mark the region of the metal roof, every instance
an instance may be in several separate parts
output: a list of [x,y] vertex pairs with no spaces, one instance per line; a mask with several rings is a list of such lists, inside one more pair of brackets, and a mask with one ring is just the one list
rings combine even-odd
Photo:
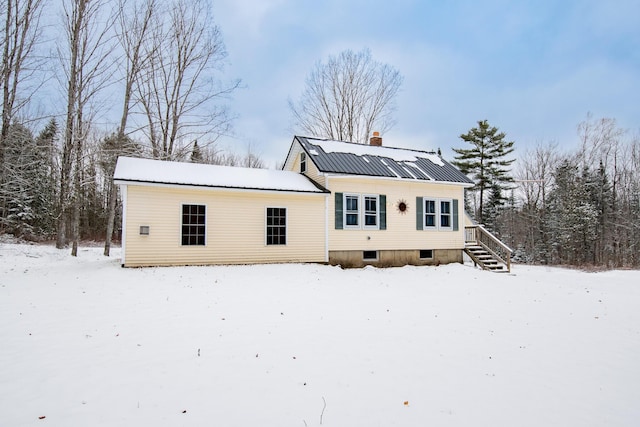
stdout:
[[353,175],[398,178],[402,179],[445,182],[468,184],[474,184],[471,180],[455,167],[435,153],[417,150],[373,146],[323,139],[295,136],[295,140],[298,141],[320,172]]

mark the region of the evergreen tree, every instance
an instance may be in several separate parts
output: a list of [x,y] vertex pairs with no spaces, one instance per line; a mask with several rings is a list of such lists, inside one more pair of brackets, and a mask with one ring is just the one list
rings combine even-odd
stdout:
[[493,186],[497,186],[501,189],[508,188],[505,184],[513,181],[508,168],[515,160],[505,158],[514,151],[514,142],[505,140],[506,134],[498,131],[498,128],[490,126],[487,120],[478,121],[478,127],[472,128],[467,134],[463,134],[459,137],[473,146],[469,149],[453,149],[457,155],[452,163],[464,173],[472,176],[476,183],[474,189],[479,192],[479,207],[476,213],[476,218],[478,222],[482,223],[485,216],[484,202],[485,192]]
[[51,119],[35,140],[37,154],[34,165],[35,171],[35,181],[33,182],[34,198],[33,203],[35,232],[41,236],[46,237],[52,236],[55,232],[55,219],[57,216],[56,198],[57,182],[58,182],[56,161],[56,140],[58,133],[58,126],[55,119]]
[[489,188],[489,194],[485,209],[485,215],[484,219],[488,229],[500,237],[499,222],[498,220],[501,213],[504,209],[504,206],[507,199],[503,194],[503,188],[494,181]]
[[55,155],[53,147],[56,130],[56,123],[52,121],[35,140],[29,128],[19,124],[12,124],[9,128],[6,140],[5,162],[3,172],[6,178],[1,187],[0,192],[7,208],[7,214],[2,222],[3,228],[14,234],[32,239],[50,233],[52,222],[55,217],[54,197],[55,175]]
[[3,228],[9,232],[20,236],[25,235],[31,235],[31,225],[33,217],[33,210],[32,206],[33,196],[31,189],[30,173],[34,154],[34,142],[31,130],[20,124],[13,124],[9,126],[5,140],[5,146],[3,170],[4,179],[0,191],[5,202],[6,213],[3,219]]
[[193,143],[193,147],[190,160],[191,163],[204,163],[203,155],[199,146],[197,140]]
[[549,229],[553,252],[552,261],[557,264],[583,265],[588,262],[593,262],[594,256],[594,243],[597,238],[597,229],[595,225],[598,219],[598,212],[590,197],[588,184],[591,174],[587,169],[581,172],[573,160],[564,159],[554,172],[554,185],[549,199]]

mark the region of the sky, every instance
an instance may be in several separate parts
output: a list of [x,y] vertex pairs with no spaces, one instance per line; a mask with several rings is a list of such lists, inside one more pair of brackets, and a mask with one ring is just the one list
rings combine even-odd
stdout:
[[379,1],[349,0],[305,1],[283,0],[214,0],[212,7],[215,21],[221,29],[229,56],[224,76],[242,79],[243,88],[235,92],[228,106],[236,116],[233,136],[221,138],[221,146],[239,153],[251,148],[271,167],[284,160],[294,135],[301,132],[293,127],[287,100],[296,100],[303,91],[306,78],[316,63],[347,49],[358,51],[368,47],[375,60],[395,67],[405,79],[396,101],[395,126],[383,135],[383,145],[424,150],[441,150],[446,159],[453,159],[451,147],[466,148],[459,136],[486,119],[516,143],[516,154],[540,143],[557,142],[560,148],[568,151],[577,148],[577,125],[591,114],[595,118],[615,118],[619,127],[637,135],[640,128],[640,25],[640,2],[635,0],[591,1],[429,1],[411,0]]

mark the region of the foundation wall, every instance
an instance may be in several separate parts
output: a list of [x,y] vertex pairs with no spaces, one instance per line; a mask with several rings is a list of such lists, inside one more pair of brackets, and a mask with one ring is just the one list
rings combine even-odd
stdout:
[[369,265],[380,267],[397,267],[407,265],[436,265],[452,263],[463,263],[462,249],[434,249],[432,252],[433,258],[420,258],[420,250],[381,250],[377,251],[377,260],[364,259],[364,251],[329,251],[329,263],[332,265],[340,265],[346,268],[357,268]]

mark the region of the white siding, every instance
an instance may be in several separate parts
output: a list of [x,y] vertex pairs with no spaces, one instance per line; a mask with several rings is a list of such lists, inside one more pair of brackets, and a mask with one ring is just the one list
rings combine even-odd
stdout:
[[[332,193],[329,203],[329,251],[368,250],[409,250],[432,249],[464,249],[464,191],[462,186],[436,183],[356,177],[351,178],[339,177],[329,177],[329,188]],[[386,230],[344,229],[335,230],[335,196],[336,192],[343,193],[376,194],[386,195]],[[458,213],[459,221],[458,231],[416,230],[416,197],[449,198],[458,200]],[[397,205],[402,200],[409,206],[405,213],[398,212]]]
[[[288,157],[285,163],[284,169],[289,171],[300,172],[300,154],[304,151],[299,143],[296,141],[292,146]],[[324,175],[320,173],[317,167],[313,162],[313,155],[306,154],[306,169],[305,175],[321,186],[326,187],[326,180]]]
[[[152,186],[127,185],[126,197],[124,257],[126,266],[165,265],[232,264],[283,262],[325,262],[325,195],[311,194],[214,190]],[[198,204],[206,206],[206,246],[181,246],[181,210],[182,204]],[[285,207],[287,211],[287,245],[265,245],[265,215],[266,207]],[[150,235],[144,236],[139,235],[139,228],[142,224],[150,227]]]

